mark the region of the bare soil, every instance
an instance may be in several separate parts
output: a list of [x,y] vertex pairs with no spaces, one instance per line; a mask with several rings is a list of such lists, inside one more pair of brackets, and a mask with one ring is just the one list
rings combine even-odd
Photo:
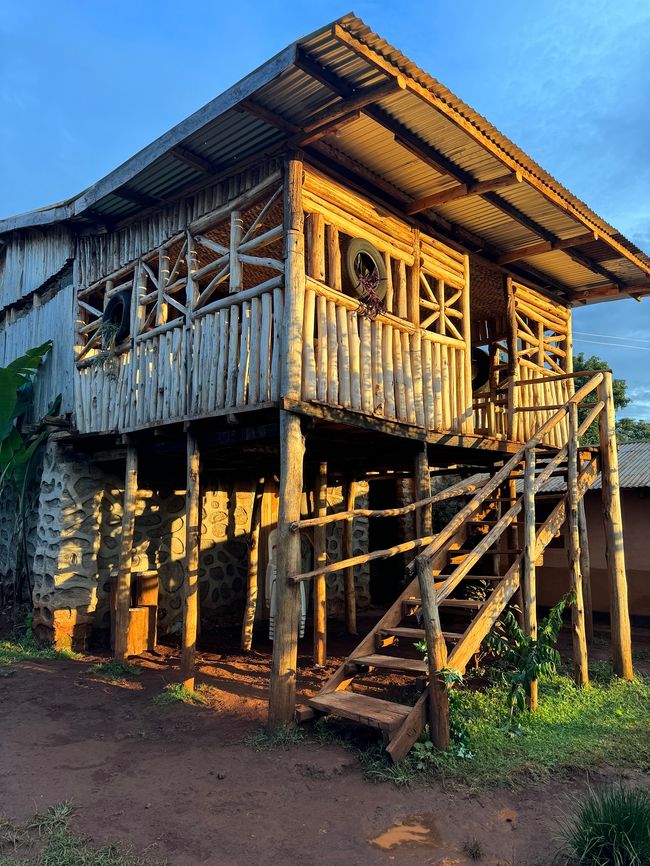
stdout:
[[[88,670],[99,659],[26,661],[1,669],[0,686],[0,814],[20,821],[66,799],[76,806],[72,827],[100,844],[116,843],[132,847],[155,863],[266,866],[278,864],[384,864],[450,866],[472,863],[464,848],[477,839],[482,852],[481,863],[526,866],[545,862],[553,850],[558,816],[565,810],[568,796],[584,788],[588,780],[579,777],[517,792],[495,789],[475,797],[444,789],[439,783],[429,788],[405,789],[365,781],[354,755],[335,745],[321,746],[308,741],[285,750],[255,751],[242,739],[260,728],[265,718],[269,660],[267,652],[200,653],[198,681],[210,686],[210,705],[158,704],[153,700],[167,684],[178,681],[178,653],[164,648],[137,661],[144,667],[142,675],[127,682],[106,682]],[[327,672],[310,670],[308,657],[302,658],[299,688],[303,694],[315,691]]]

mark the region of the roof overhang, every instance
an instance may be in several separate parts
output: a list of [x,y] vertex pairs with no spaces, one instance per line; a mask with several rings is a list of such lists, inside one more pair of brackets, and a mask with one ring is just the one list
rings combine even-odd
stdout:
[[478,114],[351,14],[297,41],[82,193],[64,203],[0,221],[0,233],[66,221],[114,226],[181,197],[258,158],[291,147],[303,149],[308,158],[340,172],[397,211],[473,251],[512,274],[575,304],[650,294],[650,259],[572,194]]

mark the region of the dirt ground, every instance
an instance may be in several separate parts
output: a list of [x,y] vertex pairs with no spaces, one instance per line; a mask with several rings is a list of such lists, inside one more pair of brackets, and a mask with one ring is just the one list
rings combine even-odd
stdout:
[[[211,687],[211,706],[154,703],[165,684],[178,680],[178,655],[166,648],[144,660],[142,675],[127,683],[105,682],[88,671],[95,659],[26,661],[3,668],[0,680],[0,814],[21,820],[66,799],[76,806],[72,827],[97,842],[129,845],[153,861],[189,866],[201,864],[268,866],[279,864],[398,864],[402,866],[460,866],[472,862],[462,849],[475,838],[484,852],[481,862],[490,866],[531,866],[545,859],[552,849],[557,817],[564,810],[568,795],[586,787],[584,777],[518,792],[496,790],[472,797],[440,787],[405,789],[365,781],[353,755],[338,746],[321,746],[308,742],[285,750],[254,751],[242,738],[260,728],[265,716],[269,661],[267,653],[199,654],[199,681]],[[300,688],[303,693],[314,691],[324,674],[311,671],[304,657]]]

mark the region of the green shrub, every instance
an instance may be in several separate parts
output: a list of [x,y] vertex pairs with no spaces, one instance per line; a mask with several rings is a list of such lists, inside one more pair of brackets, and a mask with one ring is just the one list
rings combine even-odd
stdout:
[[576,813],[565,825],[562,832],[566,853],[573,861],[581,866],[648,866],[650,862],[650,792],[615,786],[596,792],[591,792],[587,799],[578,805]]

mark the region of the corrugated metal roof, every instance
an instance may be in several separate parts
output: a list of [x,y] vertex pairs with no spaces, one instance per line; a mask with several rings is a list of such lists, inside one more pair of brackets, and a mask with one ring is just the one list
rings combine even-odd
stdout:
[[[404,203],[454,186],[449,176],[404,148],[390,127],[397,125],[424,146],[437,149],[457,173],[471,182],[489,180],[516,169],[523,177],[523,182],[503,189],[489,200],[472,195],[437,207],[427,215],[435,222],[439,217],[478,238],[479,246],[488,257],[512,251],[540,240],[533,226],[555,238],[568,238],[592,228],[601,234],[593,257],[601,269],[578,264],[564,251],[522,260],[510,269],[532,267],[548,277],[548,284],[571,289],[608,285],[604,267],[622,284],[650,287],[650,259],[579,200],[480,115],[351,14],[294,43],[81,194],[59,205],[0,221],[0,232],[66,220],[106,218],[114,222],[129,218],[159,200],[172,201],[261,152],[278,147],[327,106],[339,101],[342,95],[404,76],[405,87],[387,96],[361,116],[313,145],[313,152],[343,158],[372,173]],[[317,78],[300,66],[303,57],[320,68],[325,77]],[[181,148],[208,164],[201,166],[182,159]],[[251,101],[267,113],[256,113]],[[512,215],[513,206],[524,219]]]
[[[641,488],[650,487],[650,442],[643,441],[619,445],[618,453],[619,463],[619,488]],[[565,488],[565,481],[560,477],[555,477],[548,480],[542,487],[540,492],[562,492]],[[602,488],[602,477],[600,472],[590,489],[595,491]],[[522,483],[518,481],[518,488]]]

